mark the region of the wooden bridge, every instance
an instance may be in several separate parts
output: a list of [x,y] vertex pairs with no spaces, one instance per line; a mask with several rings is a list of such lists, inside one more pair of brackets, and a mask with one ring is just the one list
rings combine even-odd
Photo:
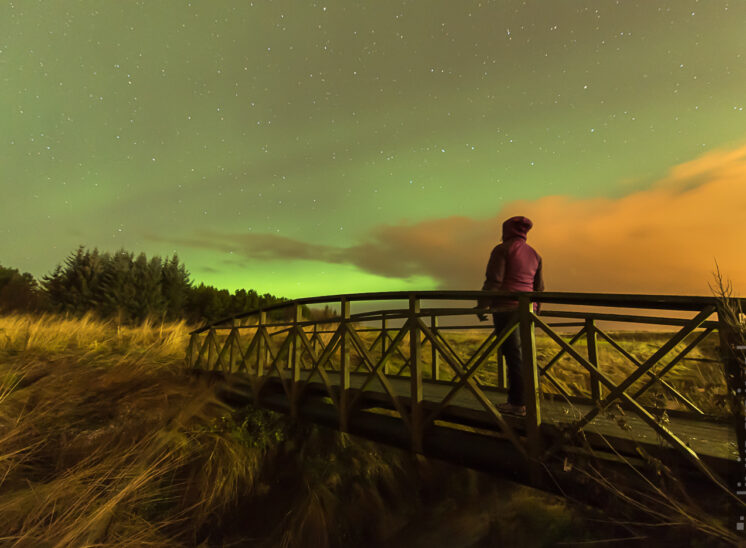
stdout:
[[[468,291],[428,291],[352,294],[299,299],[224,319],[192,332],[186,359],[190,368],[212,372],[230,381],[234,393],[257,404],[372,439],[466,465],[499,472],[520,481],[535,484],[557,479],[577,457],[587,456],[644,468],[661,461],[678,472],[735,488],[734,478],[743,478],[744,427],[741,367],[727,329],[722,302],[710,297],[558,293],[515,293]],[[520,330],[527,411],[525,418],[501,414],[496,405],[506,400],[506,374],[500,347],[514,329]],[[507,328],[497,333],[490,323],[477,323],[475,301],[485,297],[510,297],[519,303]],[[608,329],[620,322],[668,329],[651,338],[661,343],[646,356],[625,346],[623,333]],[[303,309],[330,304],[335,316],[314,320],[303,318]],[[719,391],[720,407],[705,406],[701,398]],[[531,303],[541,303],[541,314],[535,313]],[[711,357],[699,348],[709,343]],[[691,357],[697,347],[701,357]]]

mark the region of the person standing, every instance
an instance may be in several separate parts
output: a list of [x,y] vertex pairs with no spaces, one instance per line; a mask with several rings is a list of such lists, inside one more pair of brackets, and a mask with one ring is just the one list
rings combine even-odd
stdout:
[[[544,291],[541,256],[526,242],[528,232],[534,224],[527,218],[522,216],[508,218],[502,225],[502,242],[492,250],[486,270],[486,275],[482,290],[523,291]],[[521,371],[522,358],[520,333],[517,327],[502,345],[502,352],[506,360],[508,372],[508,402],[497,406],[501,412],[525,416],[526,412]],[[487,298],[479,298],[477,308],[490,308],[493,313],[493,321],[496,332],[500,333],[505,327],[518,306],[518,301],[502,298]],[[487,319],[483,314],[479,314],[480,320]],[[535,311],[538,311],[538,304],[534,303]]]

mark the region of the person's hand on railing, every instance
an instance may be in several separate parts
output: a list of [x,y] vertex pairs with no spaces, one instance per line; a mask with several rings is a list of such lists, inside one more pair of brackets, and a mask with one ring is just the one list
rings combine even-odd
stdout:
[[[476,314],[479,320],[482,321],[486,321],[487,319],[487,315],[481,312],[477,312]],[[481,308],[478,304],[474,308],[474,309],[478,309]]]

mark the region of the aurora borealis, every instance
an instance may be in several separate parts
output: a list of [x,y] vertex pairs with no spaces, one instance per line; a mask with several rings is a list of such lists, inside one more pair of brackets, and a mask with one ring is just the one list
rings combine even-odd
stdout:
[[742,293],[746,283],[746,58],[746,3],[715,1],[460,2],[432,1],[255,2],[5,2],[0,8],[0,174],[2,183],[0,263],[42,276],[80,244],[108,251],[124,249],[162,255],[178,253],[196,280],[231,289],[243,287],[295,298],[342,292],[481,287],[486,260],[505,216],[522,213],[536,222],[529,238],[543,256],[548,290],[706,294],[715,258]]

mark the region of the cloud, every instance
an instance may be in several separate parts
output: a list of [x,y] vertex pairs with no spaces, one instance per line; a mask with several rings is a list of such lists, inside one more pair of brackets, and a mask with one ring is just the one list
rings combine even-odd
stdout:
[[338,247],[302,241],[270,234],[226,234],[207,232],[177,242],[196,247],[229,251],[256,260],[309,260],[354,265],[365,272],[398,279],[424,274],[435,279],[440,288],[469,289],[481,287],[485,265],[492,247],[498,243],[502,220],[513,215],[525,215],[533,220],[534,228],[529,234],[529,242],[543,256],[547,289],[561,291],[666,293],[708,293],[716,258],[723,272],[743,291],[746,281],[746,146],[731,150],[715,151],[673,168],[666,177],[647,188],[619,198],[576,199],[564,196],[549,196],[536,200],[509,203],[492,218],[478,219],[456,216],[413,223],[385,224],[375,228],[352,247]]

